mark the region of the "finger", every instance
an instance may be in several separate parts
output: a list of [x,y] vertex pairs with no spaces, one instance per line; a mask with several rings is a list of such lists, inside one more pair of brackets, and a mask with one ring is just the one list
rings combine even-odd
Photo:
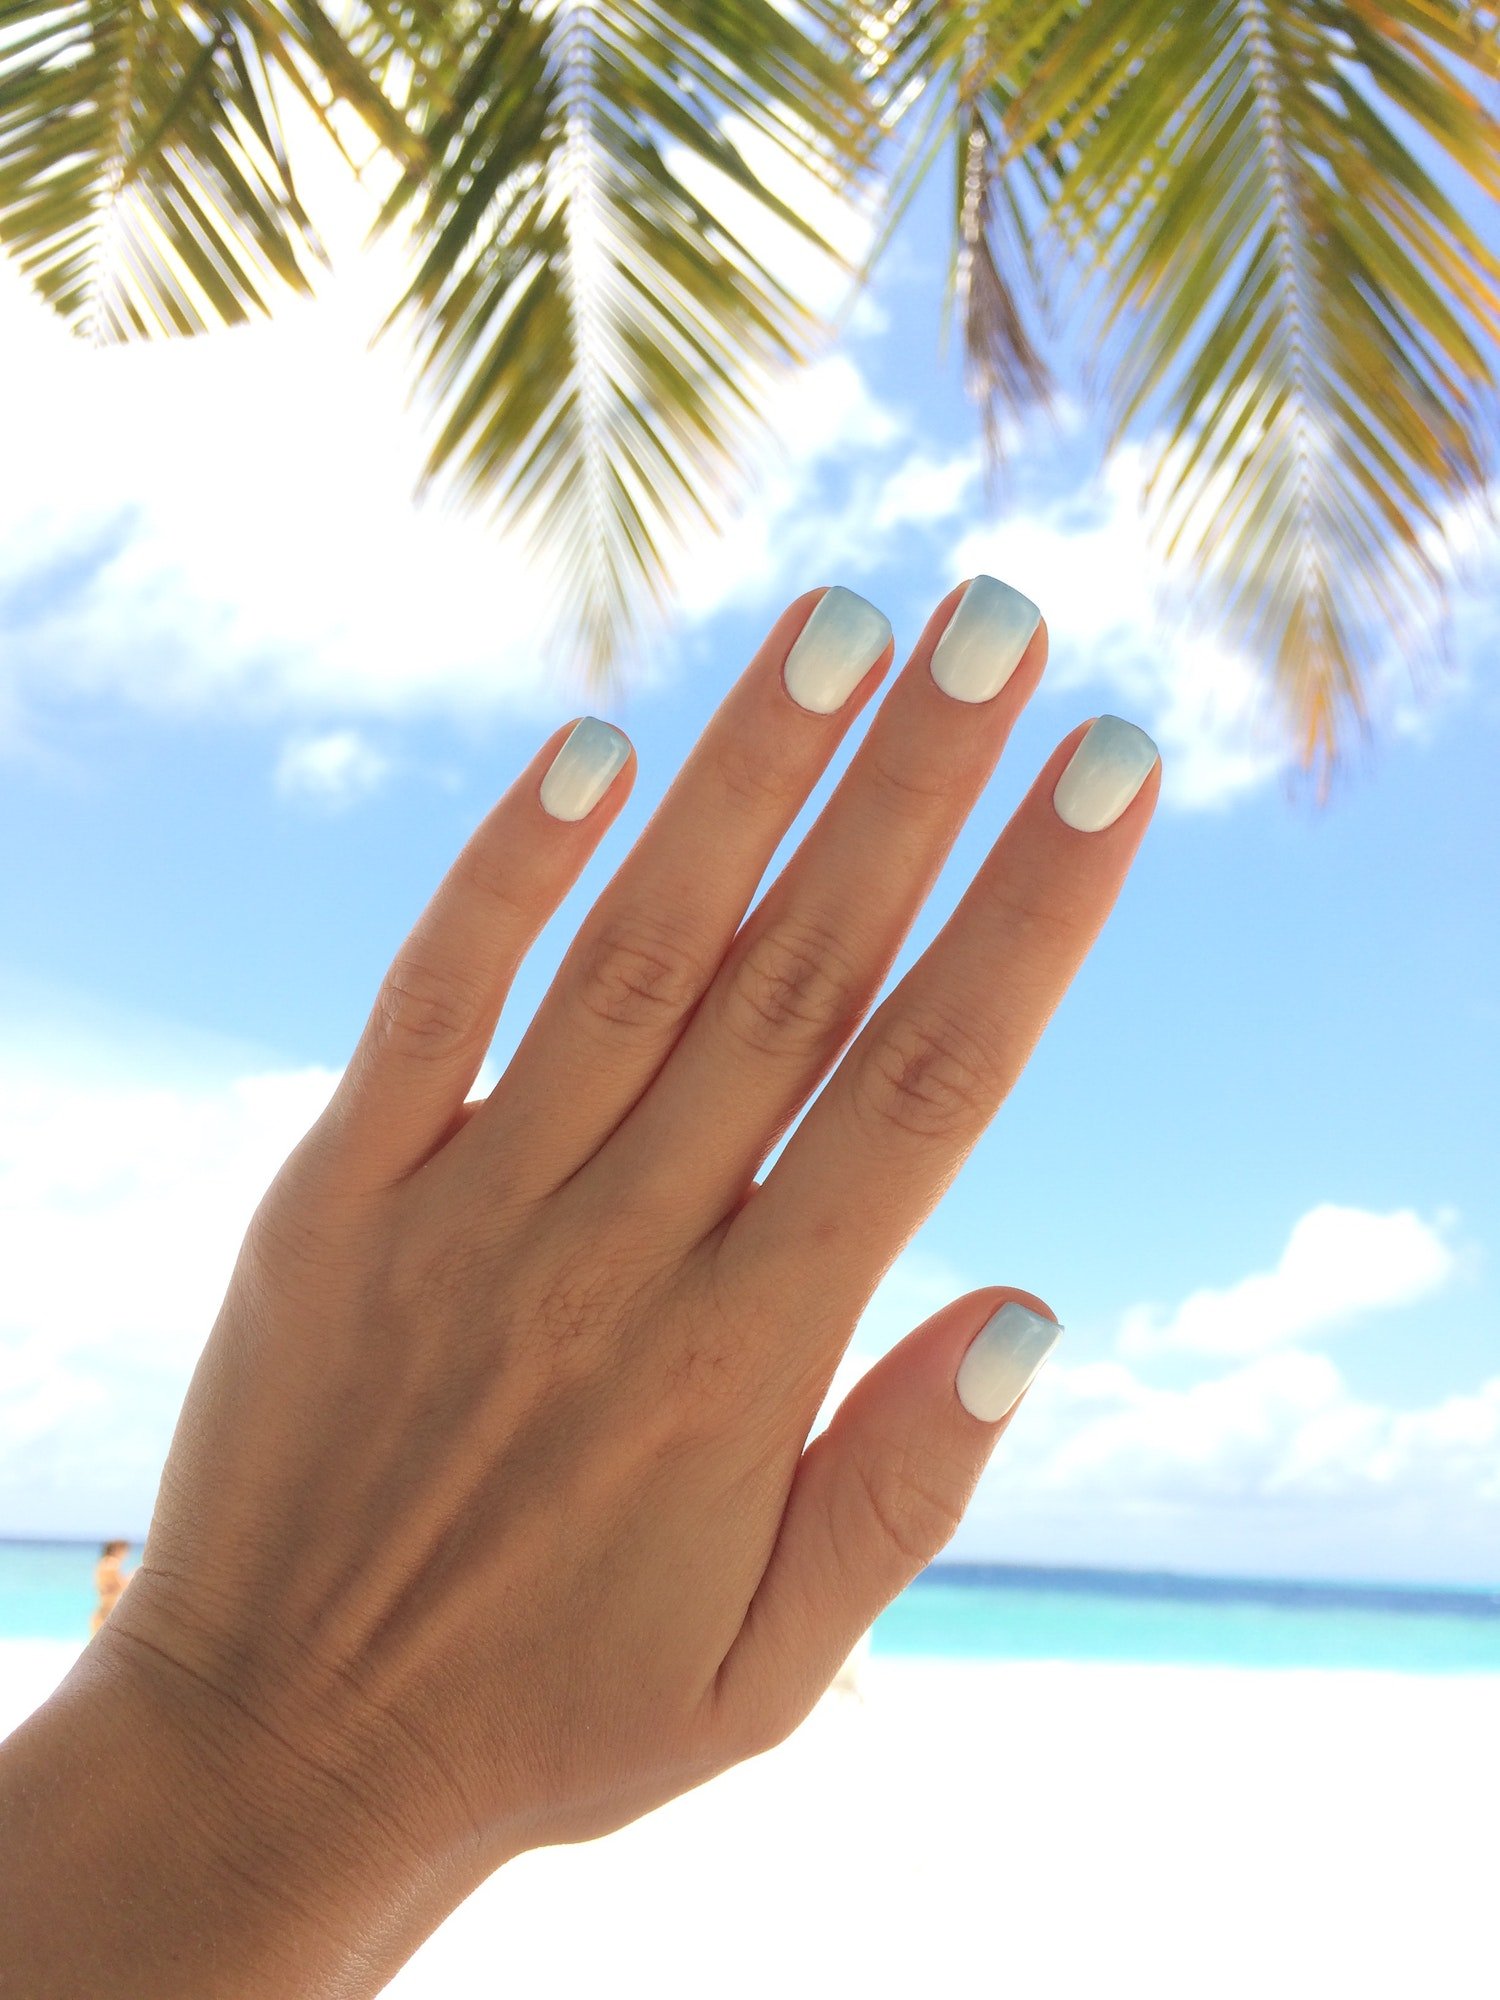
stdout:
[[464,1100],[478,1073],[519,962],[580,872],[628,795],[634,751],[621,731],[595,718],[585,718],[554,733],[468,841],[392,962],[346,1071],[325,1115],[325,1135],[361,1182],[380,1186],[415,1169],[465,1120]]
[[788,608],[716,714],[631,851],[582,925],[537,1013],[466,1143],[486,1144],[541,1193],[569,1177],[616,1127],[654,1076],[719,965],[769,861],[891,657],[890,626],[882,614],[853,593],[837,588],[805,595]]
[[1130,724],[1105,716],[1060,744],[940,933],[865,1026],[767,1176],[757,1197],[731,1218],[716,1249],[726,1282],[777,1296],[819,1294],[834,1326],[843,1310],[858,1311],[878,1278],[938,1200],[1009,1091],[1112,906],[1149,819],[1159,785],[1159,763],[1152,739]]
[[957,1301],[930,1318],[865,1375],[843,1401],[828,1428],[807,1447],[797,1468],[774,1549],[738,1639],[720,1670],[717,1692],[721,1722],[740,1742],[774,1743],[804,1716],[877,1615],[950,1541],[998,1438],[1062,1331],[1048,1308],[1031,1294],[992,1288]]
[[[724,962],[661,1072],[592,1169],[596,1188],[618,1186],[663,1215],[673,1236],[693,1243],[723,1218],[864,1017],[1044,667],[1047,635],[1033,602],[994,578],[980,577],[950,594],[937,609],[819,819],[734,940]],[[969,669],[963,680],[953,678],[956,659]]]

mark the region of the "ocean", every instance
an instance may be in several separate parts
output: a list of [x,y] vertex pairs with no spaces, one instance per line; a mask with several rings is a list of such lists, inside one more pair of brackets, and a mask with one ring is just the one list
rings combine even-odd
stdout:
[[[916,1580],[877,1621],[872,1640],[876,1655],[955,1659],[1044,1659],[1449,1674],[1500,1673],[1500,1593],[1201,1577],[1177,1574],[938,1563]],[[98,1548],[94,1543],[0,1541],[0,1638],[85,1639],[93,1603],[92,1571]]]

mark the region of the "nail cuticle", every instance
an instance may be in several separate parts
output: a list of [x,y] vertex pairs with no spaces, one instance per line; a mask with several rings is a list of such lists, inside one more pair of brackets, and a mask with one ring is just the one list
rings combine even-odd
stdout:
[[877,662],[892,638],[892,628],[883,613],[858,594],[836,584],[826,590],[812,611],[787,656],[781,677],[787,693],[799,707],[814,714],[831,714],[841,707]]
[[1105,714],[1095,719],[1078,744],[1054,787],[1053,804],[1058,817],[1071,829],[1088,833],[1101,831],[1116,822],[1140,790],[1159,758],[1157,746],[1145,731],[1119,717]]
[[561,745],[539,786],[539,798],[544,810],[555,819],[573,823],[585,817],[597,805],[628,760],[631,749],[629,739],[614,726],[596,717],[580,718]]
[[1040,607],[1011,586],[989,576],[979,575],[969,581],[933,651],[929,668],[934,683],[950,697],[973,704],[992,700],[1008,682],[1026,651],[1041,621]]
[[1034,1379],[1064,1331],[1060,1324],[1011,1300],[992,1315],[968,1346],[956,1372],[955,1389],[964,1408],[979,1421],[995,1423],[1007,1415]]

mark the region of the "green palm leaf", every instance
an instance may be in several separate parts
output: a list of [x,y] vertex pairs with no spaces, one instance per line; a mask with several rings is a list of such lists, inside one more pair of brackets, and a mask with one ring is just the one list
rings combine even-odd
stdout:
[[704,186],[725,186],[786,227],[813,236],[796,210],[774,196],[745,155],[756,144],[835,184],[860,169],[869,124],[850,69],[771,0],[665,6],[656,0],[562,0],[546,9],[513,1],[482,12],[434,63],[423,134],[433,165],[425,181],[409,177],[394,191],[385,220],[407,219],[417,248],[417,272],[393,319],[408,329],[434,413],[429,475],[460,495],[527,525],[541,554],[562,570],[570,632],[592,672],[605,674],[650,601],[661,597],[669,554],[694,520],[722,521],[742,483],[768,378],[806,352],[817,322],[736,231]]
[[262,54],[238,10],[133,0],[74,0],[74,4],[0,7],[0,234],[38,290],[81,335],[98,340],[194,331],[263,309],[271,280],[302,286],[315,241],[294,189],[272,106]]
[[[1013,157],[1039,147],[1061,167],[1053,214],[1064,241],[1089,257],[1122,423],[1148,424],[1166,437],[1154,489],[1170,545],[1184,550],[1231,630],[1269,667],[1309,763],[1329,768],[1350,722],[1364,717],[1367,678],[1391,639],[1410,646],[1442,601],[1440,550],[1446,519],[1486,482],[1494,424],[1494,342],[1500,331],[1500,263],[1459,199],[1464,184],[1490,204],[1500,192],[1500,131],[1469,67],[1480,51],[1461,4],[1424,0],[1116,0],[1110,5],[1055,4],[1011,57],[1005,109]],[[1012,10],[992,3],[987,16],[1002,23]]]
[[853,44],[861,46],[877,112],[892,128],[915,127],[892,176],[892,195],[877,257],[921,181],[947,157],[952,165],[954,231],[949,300],[962,332],[967,389],[980,414],[992,469],[999,464],[1006,419],[1048,399],[1053,381],[1038,331],[1042,286],[1035,246],[1045,220],[1051,166],[1043,144],[1012,150],[1005,126],[1012,84],[1038,15],[1050,12],[1050,0],[1017,0],[990,19],[970,0],[904,0],[882,17],[862,16]]

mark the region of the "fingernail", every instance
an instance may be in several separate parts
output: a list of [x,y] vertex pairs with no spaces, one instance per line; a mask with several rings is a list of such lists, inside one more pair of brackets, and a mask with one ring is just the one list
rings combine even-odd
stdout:
[[1007,1302],[992,1316],[966,1350],[956,1375],[957,1395],[967,1411],[981,1421],[996,1422],[1005,1416],[1030,1384],[1064,1330],[1058,1323],[1015,1302]]
[[1114,823],[1133,799],[1158,759],[1157,745],[1138,726],[1113,715],[1102,715],[1091,724],[1059,778],[1052,796],[1055,810],[1066,825],[1083,832],[1099,831]]
[[892,639],[892,628],[886,616],[861,596],[841,586],[831,586],[817,603],[787,657],[783,671],[786,690],[804,710],[825,715],[838,709],[859,684]]
[[541,781],[539,798],[545,810],[556,819],[567,821],[581,820],[595,807],[628,759],[631,746],[627,737],[612,725],[592,716],[576,722]]
[[1029,598],[993,577],[978,575],[969,582],[933,652],[930,665],[931,677],[944,692],[959,700],[975,703],[991,700],[1011,677],[1040,622],[1040,609]]

